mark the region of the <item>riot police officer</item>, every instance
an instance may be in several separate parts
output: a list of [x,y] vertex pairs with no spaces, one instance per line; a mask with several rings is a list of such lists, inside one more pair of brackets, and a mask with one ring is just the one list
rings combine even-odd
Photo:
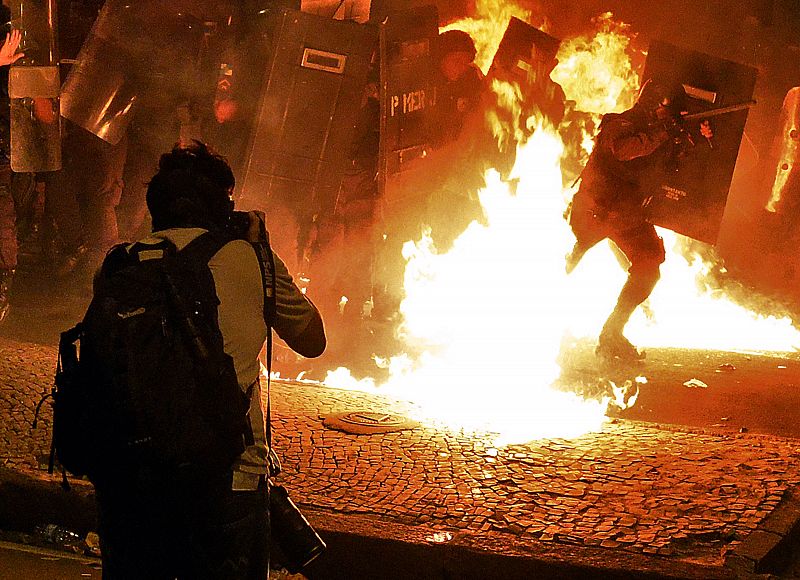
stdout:
[[[685,94],[681,87],[668,87],[649,80],[643,87],[634,107],[620,114],[607,114],[603,118],[593,151],[582,174],[580,187],[573,200],[569,217],[571,227],[577,240],[572,252],[567,257],[567,272],[571,272],[588,250],[606,237],[614,242],[629,261],[628,278],[619,295],[617,304],[605,323],[598,340],[597,355],[608,359],[637,360],[644,358],[644,354],[635,348],[623,334],[623,330],[634,310],[648,298],[660,277],[660,264],[665,260],[665,248],[653,225],[647,221],[647,203],[659,181],[659,176],[675,153],[685,132],[680,121],[680,114],[685,104]],[[703,136],[710,138],[711,130],[706,120],[699,129]]]

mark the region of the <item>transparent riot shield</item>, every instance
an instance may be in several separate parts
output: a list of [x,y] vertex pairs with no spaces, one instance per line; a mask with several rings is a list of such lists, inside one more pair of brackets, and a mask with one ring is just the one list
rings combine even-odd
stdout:
[[12,27],[22,32],[21,51],[25,53],[25,57],[12,66],[9,75],[10,118],[11,132],[11,167],[14,172],[41,172],[54,171],[61,168],[61,148],[59,102],[60,80],[58,66],[58,52],[56,24],[56,0],[11,0]]
[[182,10],[180,4],[159,0],[107,0],[65,81],[61,96],[61,115],[112,145],[120,142],[142,98],[154,98],[166,102],[185,91],[197,74],[196,66],[203,40],[203,23],[189,10]]
[[800,209],[800,87],[794,87],[787,94],[784,100],[777,133],[770,152],[768,166],[771,170],[768,176],[767,186],[770,194],[767,210],[795,219]]
[[[755,68],[679,47],[657,40],[650,45],[642,80],[655,79],[665,86],[682,86],[686,95],[686,112],[696,119],[684,123],[691,138],[683,140],[654,190],[649,207],[650,221],[654,224],[709,244],[716,244],[748,113],[747,104],[751,103],[757,75]],[[704,119],[706,114],[714,134],[711,139],[705,139],[696,129]],[[714,112],[720,110],[730,110],[722,115]]]

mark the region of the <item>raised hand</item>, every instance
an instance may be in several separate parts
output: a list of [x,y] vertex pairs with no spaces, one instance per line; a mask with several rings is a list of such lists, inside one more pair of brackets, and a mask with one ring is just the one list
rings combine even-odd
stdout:
[[18,30],[12,30],[11,32],[6,34],[5,40],[0,50],[0,66],[4,66],[11,65],[24,56],[24,53],[17,51],[21,42],[22,36],[21,32]]

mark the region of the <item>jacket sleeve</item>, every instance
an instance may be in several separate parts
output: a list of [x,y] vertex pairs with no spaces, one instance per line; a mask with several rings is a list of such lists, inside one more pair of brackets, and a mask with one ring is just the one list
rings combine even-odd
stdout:
[[631,122],[620,119],[616,119],[609,122],[608,126],[604,127],[601,146],[605,146],[618,161],[628,161],[650,155],[668,140],[669,136],[665,129],[659,126],[649,127],[644,130],[640,130]]
[[279,337],[284,340],[291,349],[303,356],[311,358],[319,356],[324,352],[326,345],[326,339],[323,322],[319,312],[312,302],[305,296],[294,282],[285,265],[278,255],[273,252],[276,273],[276,318],[274,322],[274,328]]

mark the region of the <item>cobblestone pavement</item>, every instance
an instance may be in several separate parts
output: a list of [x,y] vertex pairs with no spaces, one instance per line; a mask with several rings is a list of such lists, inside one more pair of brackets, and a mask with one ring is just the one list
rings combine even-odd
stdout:
[[[284,473],[279,477],[299,503],[336,512],[361,515],[408,525],[420,524],[442,531],[513,535],[519,541],[590,546],[676,558],[716,565],[780,503],[786,491],[800,483],[800,441],[748,434],[715,434],[622,421],[609,422],[602,431],[570,440],[546,440],[494,449],[490,439],[423,427],[379,435],[354,435],[322,427],[323,418],[332,413],[364,410],[402,414],[404,405],[374,395],[280,382],[272,382],[274,443],[283,459]],[[49,408],[39,428],[31,433],[32,412],[40,394],[48,391],[55,362],[55,348],[1,340],[0,393],[2,460],[6,466],[21,470],[39,469],[49,448]]]
[[284,459],[284,481],[296,497],[306,504],[354,513],[369,514],[407,524],[420,524],[479,532],[504,532],[532,540],[605,547],[649,554],[698,558],[715,565],[777,506],[786,490],[800,482],[800,441],[749,435],[710,435],[622,422],[607,424],[603,431],[570,440],[548,440],[494,449],[488,440],[422,428],[383,435],[359,436],[321,428],[321,418],[329,413],[360,409],[396,411],[401,409],[370,395],[319,388],[305,388],[277,385],[273,388],[275,445]]
[[43,395],[50,392],[56,367],[56,348],[12,341],[7,339],[0,339],[0,421],[0,443],[2,447],[0,454],[0,460],[4,466],[16,469],[38,469],[45,462],[50,448],[50,429],[52,412],[47,404],[43,405],[40,421],[36,429],[32,429],[36,405]]

